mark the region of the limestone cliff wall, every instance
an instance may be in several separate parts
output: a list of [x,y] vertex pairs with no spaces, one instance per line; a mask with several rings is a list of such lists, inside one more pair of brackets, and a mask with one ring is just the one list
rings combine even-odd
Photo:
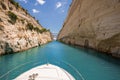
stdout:
[[34,18],[29,15],[25,9],[24,9],[17,3],[13,0],[0,0],[0,55],[3,54],[14,52],[22,51],[33,47],[38,46],[42,44],[44,44],[52,40],[51,35],[51,33],[47,30],[42,27]]
[[66,43],[83,46],[93,48],[100,51],[109,53],[115,56],[120,56],[120,0],[73,0],[71,7],[70,7],[68,15],[60,32],[58,38],[58,40],[60,40]]

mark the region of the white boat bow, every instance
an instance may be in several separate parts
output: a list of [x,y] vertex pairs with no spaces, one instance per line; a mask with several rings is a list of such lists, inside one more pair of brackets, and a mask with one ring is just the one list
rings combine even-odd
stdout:
[[57,66],[50,64],[46,64],[44,65],[38,66],[27,71],[22,74],[14,79],[15,80],[75,80],[73,76],[63,69]]

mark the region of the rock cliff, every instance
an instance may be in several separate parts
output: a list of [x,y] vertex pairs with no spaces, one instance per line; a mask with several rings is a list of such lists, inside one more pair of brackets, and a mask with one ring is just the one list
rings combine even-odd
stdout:
[[24,9],[17,3],[13,0],[0,0],[0,55],[3,54],[15,52],[22,51],[33,47],[38,46],[42,44],[44,44],[52,40],[51,35],[51,33],[40,25],[34,18],[29,15],[25,9]]
[[83,46],[95,49],[99,51],[105,52],[111,55],[115,56],[120,57],[120,0],[73,0],[72,4],[69,10],[69,12],[67,18],[64,23],[62,28],[58,36],[58,40],[60,40],[66,43],[70,44]]

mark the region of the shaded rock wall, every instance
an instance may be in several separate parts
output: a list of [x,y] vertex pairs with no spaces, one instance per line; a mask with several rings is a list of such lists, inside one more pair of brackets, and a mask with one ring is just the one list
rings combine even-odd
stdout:
[[14,0],[0,0],[0,55],[3,54],[15,52],[21,51],[37,46],[44,44],[52,40],[51,35],[51,33],[40,25],[35,19],[28,14],[26,10],[21,7],[18,3],[14,2]]
[[68,16],[67,17],[59,34],[58,39],[59,40],[64,42],[70,44],[78,45],[88,47],[95,49],[99,51],[106,52],[118,57],[119,55],[120,57],[120,0],[73,0],[72,4],[69,10]]

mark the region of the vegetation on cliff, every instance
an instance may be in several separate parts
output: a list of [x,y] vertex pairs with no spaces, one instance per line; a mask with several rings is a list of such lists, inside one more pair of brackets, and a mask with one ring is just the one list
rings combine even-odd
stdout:
[[33,30],[39,33],[41,33],[49,31],[50,30],[48,30],[44,28],[41,29],[32,25],[33,24],[29,23],[26,25],[27,29],[32,31]]
[[9,11],[8,10],[8,15],[10,19],[11,20],[8,20],[10,23],[15,24],[17,19],[17,14],[16,16],[13,12]]
[[11,4],[13,4],[17,9],[21,6],[18,5],[20,4],[18,3],[13,0],[9,0]]
[[3,1],[1,0],[0,3],[0,55],[5,54],[7,54],[21,51],[26,50],[30,48],[38,46],[46,43],[52,40],[50,31],[42,27],[39,23],[39,21],[36,21],[34,17],[33,17],[23,8],[16,2],[13,0],[3,0]]

